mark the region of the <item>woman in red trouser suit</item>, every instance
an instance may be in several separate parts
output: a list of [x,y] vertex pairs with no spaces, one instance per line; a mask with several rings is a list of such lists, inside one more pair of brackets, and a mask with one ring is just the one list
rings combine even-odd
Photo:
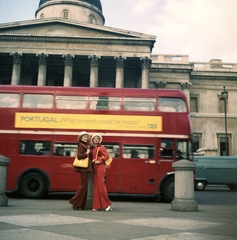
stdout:
[[[74,210],[85,209],[86,209],[87,197],[89,178],[89,174],[92,170],[92,167],[90,157],[89,159],[89,163],[87,168],[74,167],[74,171],[78,173],[80,173],[80,184],[74,197],[72,197],[69,201],[70,205],[71,203]],[[83,159],[89,156],[90,151],[89,138],[89,134],[83,131],[79,134],[78,139],[79,142],[77,150],[77,158],[79,159]]]
[[104,180],[105,179],[106,167],[104,162],[110,157],[106,149],[103,145],[101,145],[102,140],[102,136],[98,134],[92,136],[91,141],[91,142],[93,146],[90,153],[93,165],[94,170],[93,171],[93,182],[94,186],[93,193],[93,210],[95,211],[104,209],[106,211],[112,210],[111,205],[112,204],[109,198]]

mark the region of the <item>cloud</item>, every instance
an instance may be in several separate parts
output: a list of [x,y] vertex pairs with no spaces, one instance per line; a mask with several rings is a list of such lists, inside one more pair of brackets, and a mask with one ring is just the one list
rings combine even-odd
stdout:
[[131,14],[134,16],[149,16],[149,12],[161,2],[161,0],[126,0],[126,4],[131,11]]
[[225,1],[221,0],[166,0],[164,3],[158,14],[152,19],[154,20],[147,30],[152,34],[157,36],[157,41],[155,51],[159,53],[188,54],[192,60],[208,61],[212,58],[220,58],[226,61],[237,61],[237,56],[233,53],[237,47],[237,32],[234,30],[237,29],[237,18],[235,12],[237,8],[237,0],[231,0]]

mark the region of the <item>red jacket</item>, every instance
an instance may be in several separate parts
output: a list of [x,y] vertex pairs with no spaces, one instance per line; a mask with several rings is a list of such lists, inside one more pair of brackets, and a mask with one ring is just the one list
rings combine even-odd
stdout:
[[78,145],[77,152],[77,158],[80,159],[85,159],[87,156],[89,159],[89,161],[88,168],[86,168],[74,167],[74,171],[79,172],[91,172],[92,170],[92,166],[91,161],[90,154],[86,154],[87,150],[89,147],[89,143],[86,143],[82,141],[80,141]]
[[[98,146],[91,149],[90,157],[92,160],[95,159],[101,162],[102,163],[104,163],[110,156],[108,152],[104,146],[99,144]],[[98,156],[95,155],[97,155],[97,151],[99,147]]]

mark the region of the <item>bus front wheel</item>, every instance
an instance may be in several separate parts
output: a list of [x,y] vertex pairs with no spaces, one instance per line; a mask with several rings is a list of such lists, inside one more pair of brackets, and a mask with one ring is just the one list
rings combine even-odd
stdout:
[[46,183],[45,179],[40,173],[32,172],[27,174],[22,178],[20,185],[20,191],[24,197],[28,198],[32,198],[34,199],[43,197],[46,193]]
[[166,179],[162,185],[161,192],[162,197],[166,202],[171,203],[169,202],[173,201],[174,197],[174,178],[172,177],[168,177],[170,178]]

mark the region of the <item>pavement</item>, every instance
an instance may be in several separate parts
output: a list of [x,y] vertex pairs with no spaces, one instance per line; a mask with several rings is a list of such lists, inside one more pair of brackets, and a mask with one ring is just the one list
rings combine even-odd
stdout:
[[43,240],[120,240],[181,240],[203,240],[230,240],[237,239],[237,205],[233,204],[229,205],[209,204],[198,203],[198,212],[186,212],[172,211],[170,203],[150,201],[136,201],[116,199],[111,199],[113,202],[113,210],[108,212],[102,211],[80,210],[76,211],[72,209],[68,202],[69,197],[54,197],[56,196],[42,199],[28,199],[12,197],[8,198],[8,205],[0,207],[0,239],[3,240]]

